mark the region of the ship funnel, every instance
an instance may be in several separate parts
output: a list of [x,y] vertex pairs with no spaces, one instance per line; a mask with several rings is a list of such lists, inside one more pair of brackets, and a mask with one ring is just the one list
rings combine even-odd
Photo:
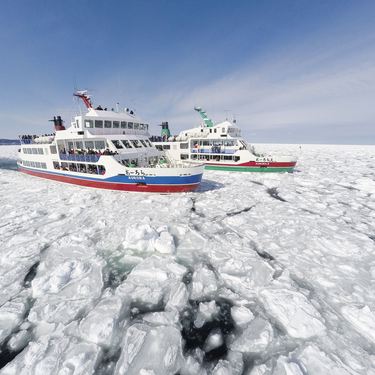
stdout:
[[160,126],[162,127],[161,131],[161,135],[163,138],[164,139],[168,139],[171,135],[168,122],[162,122],[162,124],[158,126]]
[[63,121],[61,117],[62,116],[53,116],[55,117],[51,120],[48,121],[52,121],[54,124],[55,131],[58,131],[65,130],[65,126],[63,125]]

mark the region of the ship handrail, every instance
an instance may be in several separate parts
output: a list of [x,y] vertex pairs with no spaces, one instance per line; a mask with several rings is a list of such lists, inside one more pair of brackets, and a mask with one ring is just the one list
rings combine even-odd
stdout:
[[217,151],[219,150],[206,149],[201,148],[197,149],[191,149],[191,152],[196,154],[200,153],[205,154],[234,154],[239,150],[230,150],[232,149],[223,150]]
[[90,154],[69,154],[59,153],[60,160],[67,161],[76,161],[87,162],[91,162],[95,163],[99,161],[99,160],[102,155]]
[[37,144],[35,145],[42,144],[49,144],[53,142],[55,138],[55,136],[53,135],[42,135],[40,136],[34,135],[32,136],[19,136],[19,140],[21,145],[24,144],[28,145],[33,144]]

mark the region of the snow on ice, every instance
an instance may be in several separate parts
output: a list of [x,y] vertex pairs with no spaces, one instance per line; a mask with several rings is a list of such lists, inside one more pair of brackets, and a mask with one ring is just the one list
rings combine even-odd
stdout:
[[294,174],[232,173],[206,170],[203,183],[198,192],[166,195],[113,192],[78,187],[22,175],[16,171],[17,146],[0,146],[0,374],[55,374],[234,375],[375,375],[375,146],[301,146],[271,146],[274,151],[299,153],[298,167]]

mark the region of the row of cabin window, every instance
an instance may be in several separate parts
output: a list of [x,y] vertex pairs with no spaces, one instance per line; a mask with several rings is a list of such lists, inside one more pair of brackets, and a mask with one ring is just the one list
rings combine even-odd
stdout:
[[102,128],[125,129],[147,130],[148,130],[148,124],[137,123],[122,121],[97,120],[86,120],[84,121],[85,125],[85,128]]
[[[138,167],[138,158],[133,158],[135,159],[125,159],[119,160],[120,163],[127,167]],[[146,165],[153,166],[157,164],[158,164],[159,160],[162,160],[158,158],[160,157],[155,156],[154,157],[146,158],[148,157],[143,158],[143,163]]]
[[[192,148],[198,146],[196,145],[203,146],[221,146],[232,147],[236,145],[238,141],[234,140],[192,140],[191,142],[191,146]],[[186,147],[180,147],[183,148],[188,148]]]
[[67,150],[76,149],[94,149],[101,150],[106,148],[106,144],[105,141],[80,141],[76,140],[78,141],[68,141],[64,143],[62,143],[58,142],[59,147],[60,151],[62,147],[65,148],[65,144],[68,145],[67,146]]
[[[191,148],[197,147],[197,145],[200,146],[221,146],[232,147],[236,145],[236,141],[232,140],[203,140],[197,141],[199,140],[195,140],[191,141]],[[162,150],[168,150],[172,147],[168,144],[163,144],[165,145],[159,145],[158,144],[157,149]],[[180,143],[180,149],[188,149],[188,143]]]
[[112,142],[117,149],[130,148],[142,148],[142,144],[143,146],[144,147],[152,147],[152,145],[150,141],[148,140],[112,140]]
[[26,154],[44,154],[43,149],[44,148],[23,148],[23,153]]
[[[217,161],[222,160],[229,161],[233,161],[237,162],[240,161],[240,157],[239,156],[227,155],[202,155],[192,154],[191,157],[192,160],[213,160]],[[188,159],[188,154],[180,154],[181,160]]]
[[46,163],[40,162],[29,161],[23,160],[22,163],[24,166],[38,168],[47,169],[47,167]]
[[89,164],[75,163],[70,163],[62,162],[61,164],[58,162],[53,162],[54,169],[66,171],[78,172],[80,173],[99,174],[104,175],[106,171],[104,166],[102,165]]

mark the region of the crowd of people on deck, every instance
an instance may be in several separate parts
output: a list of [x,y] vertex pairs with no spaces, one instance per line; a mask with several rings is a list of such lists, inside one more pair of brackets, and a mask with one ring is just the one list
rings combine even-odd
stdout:
[[66,163],[61,163],[61,165],[57,162],[54,163],[54,168],[58,170],[76,172],[94,174],[99,174],[104,175],[106,171],[104,166],[100,165],[93,165]]
[[95,155],[99,156],[104,155],[108,155],[112,156],[114,155],[118,155],[118,152],[116,151],[114,152],[108,149],[108,148],[104,150],[98,150],[90,149],[90,148],[86,150],[82,149],[75,149],[77,150],[72,149],[68,150],[67,152],[65,148],[61,150],[60,151],[61,154],[72,155]]
[[19,138],[22,142],[23,143],[32,143],[35,139],[45,137],[54,137],[55,135],[55,133],[50,133],[52,134],[33,135],[20,135]]
[[[168,141],[168,136],[164,135],[165,136],[153,136],[149,137],[149,140],[152,142],[164,142]],[[173,138],[174,142],[176,140],[176,136],[172,136],[175,138]]]

